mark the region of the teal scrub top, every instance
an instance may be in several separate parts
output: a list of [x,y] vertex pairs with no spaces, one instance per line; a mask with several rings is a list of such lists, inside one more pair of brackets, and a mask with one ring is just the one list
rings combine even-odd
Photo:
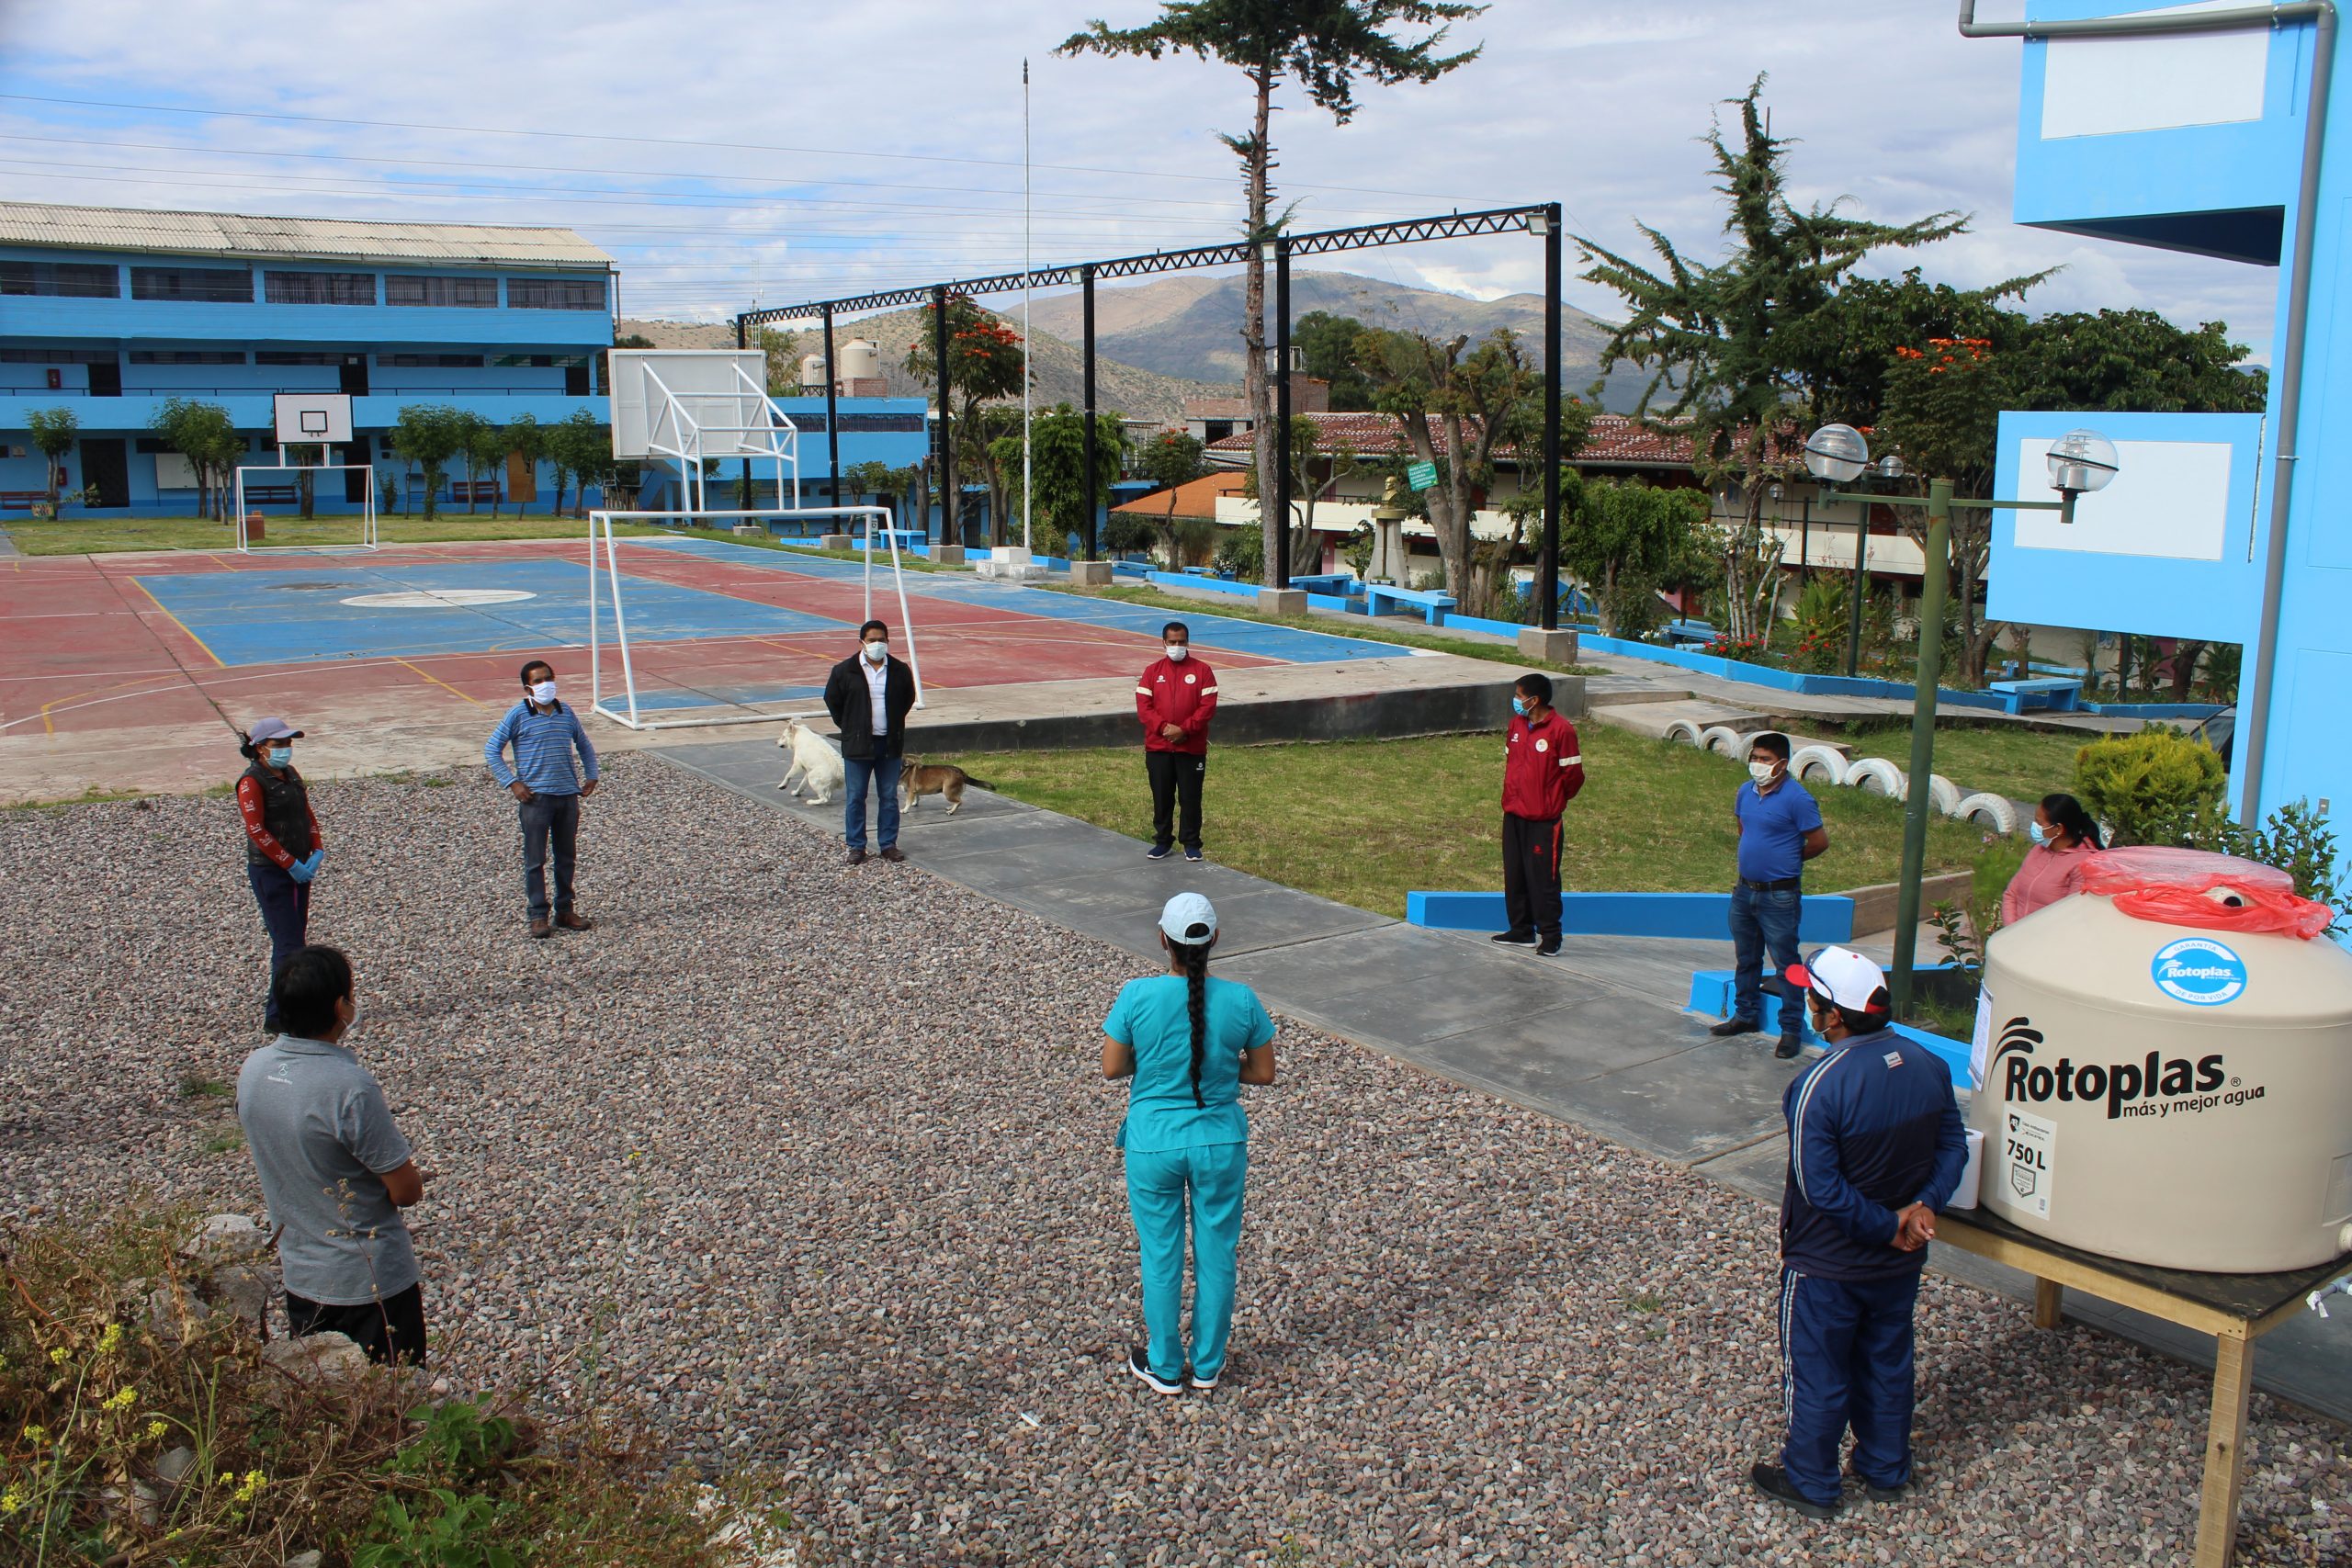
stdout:
[[1272,1043],[1276,1027],[1249,986],[1213,977],[1206,978],[1206,1035],[1197,1106],[1192,1083],[1189,981],[1183,976],[1170,975],[1129,981],[1122,989],[1103,1024],[1106,1034],[1133,1050],[1136,1060],[1127,1114],[1120,1134],[1120,1146],[1144,1153],[1248,1142],[1248,1122],[1238,1099],[1241,1054]]

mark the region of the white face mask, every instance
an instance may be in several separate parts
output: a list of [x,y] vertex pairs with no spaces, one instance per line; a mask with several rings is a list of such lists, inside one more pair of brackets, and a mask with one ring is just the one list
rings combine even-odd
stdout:
[[1189,657],[1189,649],[1187,644],[1173,644],[1165,646],[1166,657],[1173,661],[1182,662]]
[[1777,763],[1751,761],[1747,767],[1754,782],[1759,785],[1770,782],[1776,773]]
[[530,695],[534,701],[542,705],[550,705],[557,700],[558,685],[553,679],[535,682],[530,688]]
[[863,651],[865,658],[872,662],[877,664],[883,663],[888,658],[888,645],[886,639],[865,643]]

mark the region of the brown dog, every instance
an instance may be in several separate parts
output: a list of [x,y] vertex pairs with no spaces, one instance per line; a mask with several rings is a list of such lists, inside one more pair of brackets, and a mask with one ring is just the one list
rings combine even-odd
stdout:
[[962,768],[944,764],[922,764],[909,761],[902,763],[899,778],[899,791],[903,808],[913,809],[924,794],[938,794],[947,801],[947,814],[952,815],[960,808],[967,784],[987,789],[990,786],[971,778]]

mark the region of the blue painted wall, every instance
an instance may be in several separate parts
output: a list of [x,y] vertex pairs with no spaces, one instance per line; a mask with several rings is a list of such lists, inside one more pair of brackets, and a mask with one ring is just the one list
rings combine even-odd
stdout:
[[[2342,722],[2352,677],[2352,313],[2338,307],[2337,294],[2348,263],[2346,209],[2352,207],[2352,90],[2332,96],[2317,218],[2303,407],[2286,547],[2287,567],[2278,634],[2278,671],[2259,801],[2239,803],[2241,811],[2263,814],[2299,798],[2327,802],[2331,814],[2352,805],[2352,727]],[[2262,225],[2290,237],[2315,31],[2306,21],[2256,33],[2264,62],[2259,116],[2228,123],[2045,139],[2041,131],[2052,44],[2024,44],[2016,213],[2020,222],[2214,254],[2245,253],[2264,263],[2289,263],[2288,247],[2244,243]],[[2179,573],[2178,600],[2243,604],[2245,563],[2234,557]],[[2124,14],[2141,7],[2110,0],[2033,0],[2034,17]],[[2278,265],[2274,325],[2281,335],[2289,278]],[[2269,425],[2274,450],[2278,440],[2275,383]],[[2348,79],[2338,32],[2337,79]]]

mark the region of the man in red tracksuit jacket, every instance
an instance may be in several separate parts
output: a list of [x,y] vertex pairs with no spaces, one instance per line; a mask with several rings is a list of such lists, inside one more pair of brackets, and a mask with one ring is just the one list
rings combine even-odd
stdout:
[[1580,791],[1585,775],[1575,726],[1549,706],[1554,689],[1547,676],[1532,671],[1518,678],[1513,699],[1514,715],[1508,731],[1502,799],[1504,817],[1502,832],[1507,930],[1491,940],[1512,946],[1535,943],[1538,956],[1555,955],[1562,946],[1561,818],[1566,803]]
[[1144,728],[1148,773],[1152,795],[1154,837],[1148,859],[1167,860],[1180,839],[1188,863],[1202,862],[1201,802],[1208,728],[1217,702],[1217,685],[1214,671],[1190,652],[1188,627],[1174,620],[1163,627],[1163,658],[1150,665],[1139,678],[1136,692],[1137,715]]

